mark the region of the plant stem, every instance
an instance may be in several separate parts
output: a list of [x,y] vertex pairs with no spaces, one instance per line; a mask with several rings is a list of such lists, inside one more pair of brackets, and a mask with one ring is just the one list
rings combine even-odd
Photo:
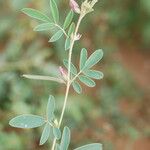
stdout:
[[[64,102],[61,114],[59,122],[59,128],[60,128],[64,114],[66,106],[69,93],[70,85],[71,85],[71,81],[70,77],[71,73],[70,74],[71,64],[72,54],[73,48],[75,41],[76,36],[78,32],[79,26],[83,17],[80,15],[76,26],[75,32],[72,39],[71,45],[69,50],[68,63],[68,74],[67,81],[67,85],[66,89]],[[56,137],[53,141],[53,142],[51,150],[54,150],[55,149],[56,141]]]

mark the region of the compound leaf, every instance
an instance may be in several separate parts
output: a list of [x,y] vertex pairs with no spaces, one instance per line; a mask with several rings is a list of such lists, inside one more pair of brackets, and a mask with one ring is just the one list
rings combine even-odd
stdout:
[[65,50],[68,50],[70,47],[71,42],[70,38],[66,38],[65,45]]
[[46,22],[51,22],[50,18],[44,14],[37,10],[30,8],[23,8],[22,11],[24,13],[30,17],[31,17],[38,20]]
[[75,23],[73,22],[70,26],[68,31],[68,35],[71,36],[71,35],[75,30]]
[[14,127],[19,128],[27,128],[25,129],[30,128],[35,128],[41,126],[45,123],[45,119],[43,117],[35,115],[25,114],[23,115],[21,115],[14,118],[10,120],[9,124]]

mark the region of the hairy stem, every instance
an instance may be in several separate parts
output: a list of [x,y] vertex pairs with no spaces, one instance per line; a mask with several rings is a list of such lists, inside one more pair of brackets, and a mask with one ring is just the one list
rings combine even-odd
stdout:
[[[59,128],[60,128],[64,114],[66,106],[69,93],[69,91],[71,83],[70,75],[71,75],[70,71],[71,69],[71,65],[72,53],[75,41],[76,35],[77,35],[80,24],[83,17],[80,15],[78,20],[74,34],[72,40],[71,45],[69,50],[68,61],[68,74],[67,81],[67,85],[66,89],[64,102],[61,114],[59,122]],[[56,141],[56,137],[53,141],[53,142],[51,150],[54,150],[55,149]]]

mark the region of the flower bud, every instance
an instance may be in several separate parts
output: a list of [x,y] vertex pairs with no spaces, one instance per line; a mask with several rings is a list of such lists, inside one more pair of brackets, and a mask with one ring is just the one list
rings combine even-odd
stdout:
[[66,70],[62,67],[60,65],[59,70],[62,76],[66,81],[67,79],[67,74],[68,74]]
[[74,0],[70,0],[70,6],[72,10],[76,13],[80,14],[80,9],[78,3]]
[[78,33],[75,38],[75,41],[80,40],[80,39],[82,36],[82,35]]

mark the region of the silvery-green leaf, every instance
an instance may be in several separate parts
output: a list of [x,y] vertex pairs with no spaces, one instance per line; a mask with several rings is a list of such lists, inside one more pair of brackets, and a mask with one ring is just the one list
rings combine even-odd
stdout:
[[65,45],[65,50],[68,50],[70,48],[70,44],[71,44],[70,38],[66,38]]
[[94,79],[102,79],[104,76],[102,72],[94,70],[85,70],[83,73],[87,76]]
[[49,122],[51,122],[52,121],[54,117],[55,103],[55,98],[51,95],[50,95],[48,100],[47,109],[47,117]]
[[81,51],[80,56],[80,70],[82,70],[85,65],[85,64],[87,60],[87,51],[84,47]]
[[[76,75],[77,74],[77,70],[75,66],[71,63],[70,70],[72,74]],[[68,60],[64,59],[63,63],[66,68],[68,69],[68,63],[69,65]]]
[[69,146],[70,142],[70,129],[68,127],[64,127],[64,128],[61,140],[60,146],[60,150],[67,150]]
[[30,8],[23,8],[22,11],[24,13],[30,17],[31,17],[38,20],[46,22],[50,22],[51,21],[49,17],[37,10]]
[[48,139],[50,135],[50,132],[51,128],[49,124],[50,123],[46,123],[46,124],[43,130],[40,140],[40,145],[43,145]]
[[65,20],[63,27],[65,29],[69,26],[73,18],[73,14],[74,14],[72,10],[71,10],[68,14]]
[[78,77],[80,81],[89,87],[94,87],[96,84],[94,81],[86,76],[81,75]]
[[77,81],[74,81],[72,84],[73,88],[78,94],[82,93],[82,89],[80,85]]
[[60,150],[60,145],[57,143],[56,142],[55,150]]
[[55,27],[56,26],[52,23],[42,23],[44,24],[37,25],[34,29],[34,31],[42,31],[49,30]]
[[61,133],[60,129],[56,128],[58,127],[53,127],[53,133],[56,139],[59,140],[61,137]]
[[50,42],[54,42],[58,40],[62,37],[63,33],[63,32],[64,31],[60,30],[58,31],[53,35],[49,41]]
[[103,51],[100,49],[98,50],[96,50],[88,59],[85,64],[85,67],[83,68],[88,69],[92,67],[96,64],[102,59],[103,55]]
[[41,126],[45,123],[45,119],[43,117],[35,115],[25,114],[23,115],[21,115],[14,118],[10,120],[9,124],[14,127],[19,128],[27,128],[25,129],[30,128],[35,128]]
[[74,34],[75,28],[75,23],[73,22],[70,26],[68,32],[69,37],[73,32]]
[[59,13],[57,5],[55,1],[56,0],[50,0],[50,8],[51,12],[54,22],[58,22],[59,20]]
[[97,143],[93,143],[93,144],[84,145],[84,146],[74,149],[75,150],[102,150],[102,144]]

